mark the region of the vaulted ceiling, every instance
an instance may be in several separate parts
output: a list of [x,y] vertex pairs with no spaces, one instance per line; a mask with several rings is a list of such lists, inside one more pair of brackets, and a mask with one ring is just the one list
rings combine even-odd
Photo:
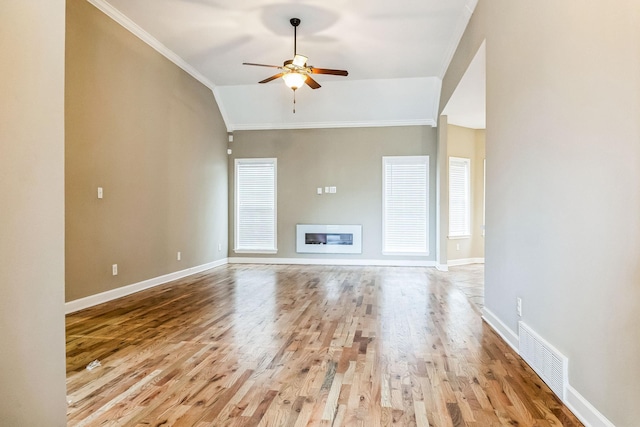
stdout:
[[[213,90],[229,131],[247,129],[300,128],[436,124],[441,80],[478,0],[338,0],[278,2],[263,0],[88,0],[130,30]],[[293,57],[293,29],[289,21],[293,17],[299,18],[297,51],[309,58],[309,64],[319,67],[349,70],[349,76],[314,75],[323,88],[315,90],[303,86],[296,93],[296,114],[293,113],[293,92],[279,79],[266,84],[256,83],[279,70],[269,68],[244,66],[243,62],[279,65]]]

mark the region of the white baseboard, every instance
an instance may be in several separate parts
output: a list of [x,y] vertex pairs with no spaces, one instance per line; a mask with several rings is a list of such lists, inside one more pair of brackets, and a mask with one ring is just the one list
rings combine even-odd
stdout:
[[447,264],[443,264],[437,263],[435,266],[436,269],[440,271],[447,272],[449,271],[448,265]]
[[568,384],[566,387],[566,398],[564,402],[565,404],[586,427],[615,427],[613,423],[610,421],[601,413],[577,391]]
[[194,274],[226,264],[227,264],[229,259],[225,258],[220,260],[164,275],[114,289],[65,303],[65,314],[71,313],[125,296],[188,276]]
[[458,266],[474,264],[480,264],[478,263],[484,264],[485,259],[483,258],[465,258],[467,259],[463,259],[449,260],[447,264],[449,266]]
[[279,264],[302,265],[325,265],[348,266],[404,266],[427,267],[435,267],[437,262],[427,260],[423,261],[419,260],[394,260],[362,259],[332,259],[310,258],[280,258],[258,257],[231,257],[227,260],[231,264]]
[[517,334],[507,326],[493,313],[485,307],[482,311],[482,318],[495,332],[499,334],[506,343],[519,355],[519,338]]

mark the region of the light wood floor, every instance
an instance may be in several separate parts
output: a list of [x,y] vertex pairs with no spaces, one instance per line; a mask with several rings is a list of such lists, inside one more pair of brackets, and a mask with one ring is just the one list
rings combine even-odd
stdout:
[[452,284],[459,288],[478,309],[480,313],[484,305],[484,264],[471,264],[468,265],[449,267],[449,272],[444,274],[445,277],[450,280]]
[[[484,324],[464,293],[452,283],[448,274],[425,268],[230,265],[67,316],[67,356],[68,422],[69,426],[355,426],[462,426],[477,427],[507,425],[532,426],[578,426],[582,425],[509,347]],[[103,365],[89,372],[85,367],[96,358]]]

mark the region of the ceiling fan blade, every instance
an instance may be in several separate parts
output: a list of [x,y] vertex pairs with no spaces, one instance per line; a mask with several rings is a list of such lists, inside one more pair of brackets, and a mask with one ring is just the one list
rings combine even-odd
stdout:
[[244,62],[243,65],[256,66],[266,67],[275,68],[281,69],[283,67],[279,66],[272,65],[253,63],[248,63]]
[[326,74],[344,76],[348,76],[348,71],[344,70],[326,69],[321,68],[309,67],[311,73],[316,74]]
[[279,73],[277,74],[272,76],[259,82],[260,83],[267,83],[278,78],[282,77],[285,74],[283,73]]
[[313,89],[317,89],[321,87],[321,85],[316,81],[309,76],[308,75],[305,81],[306,84]]

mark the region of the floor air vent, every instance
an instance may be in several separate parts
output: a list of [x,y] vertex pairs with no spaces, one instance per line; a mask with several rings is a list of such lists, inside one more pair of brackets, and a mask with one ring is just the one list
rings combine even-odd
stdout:
[[543,339],[524,323],[519,321],[519,352],[521,356],[533,369],[559,398],[564,401],[565,386],[567,382],[568,366],[568,359]]

